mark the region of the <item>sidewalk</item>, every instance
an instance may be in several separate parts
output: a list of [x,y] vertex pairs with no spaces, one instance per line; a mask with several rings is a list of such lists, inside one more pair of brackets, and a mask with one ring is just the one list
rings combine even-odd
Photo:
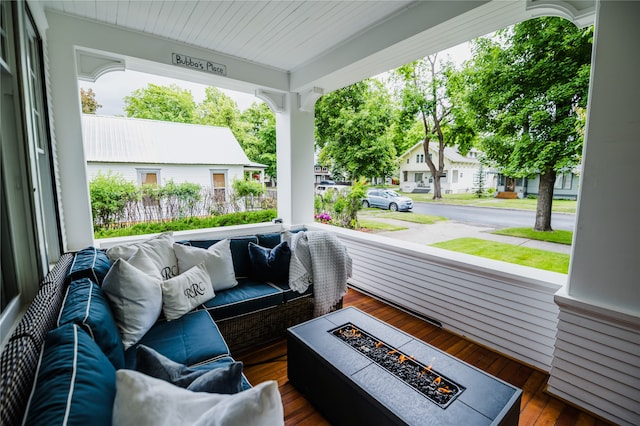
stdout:
[[459,238],[468,237],[489,240],[527,247],[556,252],[570,254],[571,250],[571,246],[567,245],[515,237],[491,234],[497,228],[489,226],[477,226],[449,220],[427,225],[393,219],[385,219],[367,215],[361,216],[364,218],[407,228],[406,230],[392,231],[375,231],[376,235],[386,236],[392,238],[427,245]]

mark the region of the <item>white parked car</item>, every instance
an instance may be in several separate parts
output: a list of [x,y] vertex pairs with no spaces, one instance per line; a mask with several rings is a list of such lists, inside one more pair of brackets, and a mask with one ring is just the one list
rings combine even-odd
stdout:
[[351,189],[351,187],[346,185],[326,185],[322,184],[316,186],[315,193],[318,195],[322,195],[324,196],[326,192],[332,192],[335,194],[341,193],[339,194],[346,195]]

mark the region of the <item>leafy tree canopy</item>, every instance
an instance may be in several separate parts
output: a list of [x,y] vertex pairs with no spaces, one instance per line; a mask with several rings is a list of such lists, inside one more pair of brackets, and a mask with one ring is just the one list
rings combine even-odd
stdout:
[[83,114],[96,114],[97,110],[102,107],[96,100],[95,96],[95,92],[91,88],[86,91],[82,88],[80,90],[82,110]]
[[579,29],[570,22],[560,18],[539,18],[526,21],[498,33],[498,40],[484,38],[474,41],[474,57],[466,71],[467,83],[466,98],[471,109],[478,129],[486,135],[482,147],[489,157],[501,166],[506,174],[513,176],[526,176],[550,170],[560,171],[577,164],[580,160],[583,138],[579,130],[581,121],[579,109],[586,107],[591,54],[592,28]]
[[131,95],[124,98],[125,104],[124,108],[128,117],[186,123],[193,123],[194,121],[196,104],[190,91],[182,88],[175,84],[167,86],[154,85],[150,83],[146,88],[136,89]]
[[460,76],[466,85],[464,95],[470,114],[462,117],[462,121],[472,119],[477,129],[484,135],[481,147],[488,157],[501,167],[504,174],[514,177],[527,176],[540,173],[540,185],[535,230],[551,230],[551,206],[556,173],[567,169],[579,163],[582,150],[583,137],[580,127],[583,122],[580,112],[586,105],[588,91],[593,28],[581,29],[561,18],[548,17],[529,20],[499,32],[497,39],[480,38],[473,43],[474,57]]
[[[433,199],[442,198],[441,191],[440,177],[444,174],[444,147],[457,145],[460,152],[464,154],[473,145],[475,132],[468,124],[461,121],[457,124],[453,120],[455,110],[461,109],[459,101],[453,94],[455,87],[449,77],[456,72],[453,65],[450,61],[437,61],[437,55],[432,55],[407,64],[394,70],[393,74],[396,85],[396,91],[401,103],[400,122],[405,130],[405,138],[416,142],[421,140],[426,163],[434,182]],[[431,148],[437,152],[437,156],[431,157]]]
[[271,110],[266,103],[259,103],[255,102],[241,114],[241,120],[246,126],[246,134],[243,145],[246,155],[253,161],[268,165],[265,174],[273,178],[277,178],[276,147],[276,130],[275,115]]
[[332,175],[343,172],[348,179],[354,180],[360,177],[390,176],[395,168],[396,151],[393,143],[392,136],[388,130],[392,122],[392,99],[381,81],[369,79],[338,90],[322,97],[316,105],[316,143],[320,151],[320,160],[332,167]]

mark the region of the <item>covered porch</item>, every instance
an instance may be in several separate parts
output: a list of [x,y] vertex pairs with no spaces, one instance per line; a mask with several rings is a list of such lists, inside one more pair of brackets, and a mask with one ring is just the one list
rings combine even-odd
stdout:
[[[578,215],[569,277],[331,227],[347,246],[355,264],[351,286],[432,321],[448,331],[520,362],[540,373],[538,387],[568,403],[617,424],[640,424],[640,292],[637,285],[640,274],[637,212],[628,206],[628,194],[637,192],[631,174],[640,149],[636,106],[640,91],[636,76],[640,54],[634,43],[640,36],[635,17],[640,14],[639,2],[518,0],[514,1],[457,1],[377,2],[370,8],[366,2],[263,2],[250,15],[239,2],[217,2],[237,11],[236,15],[213,9],[205,13],[207,2],[97,2],[94,8],[81,1],[57,2],[29,1],[16,7],[18,17],[25,18],[27,6],[41,38],[44,63],[42,80],[50,117],[45,126],[50,138],[50,156],[39,170],[53,177],[42,201],[42,218],[36,218],[35,204],[28,250],[15,249],[15,258],[32,259],[24,253],[41,253],[32,260],[22,260],[18,268],[43,270],[63,253],[94,244],[81,125],[78,79],[96,79],[105,72],[130,69],[253,93],[275,110],[278,154],[278,215],[286,224],[328,229],[313,223],[314,106],[319,96],[410,61],[532,17],[550,15],[566,17],[580,26],[595,24],[589,104]],[[3,330],[33,296],[37,280],[19,280],[20,301],[2,311]],[[202,230],[183,235],[191,240],[240,230]],[[616,186],[607,185],[611,169],[601,164],[616,164],[621,174]],[[190,57],[192,63],[212,64],[211,72],[198,71],[175,56]],[[270,43],[261,44],[254,31],[257,21],[271,36]],[[279,28],[269,26],[275,16],[294,15]],[[219,25],[228,32],[185,30]],[[313,18],[303,24],[294,12],[305,10]],[[278,225],[264,224],[247,229],[273,229]],[[217,21],[235,16],[236,22]],[[225,36],[224,42],[216,43],[216,36]],[[14,235],[24,236],[15,226]],[[356,27],[356,32],[338,31]]]

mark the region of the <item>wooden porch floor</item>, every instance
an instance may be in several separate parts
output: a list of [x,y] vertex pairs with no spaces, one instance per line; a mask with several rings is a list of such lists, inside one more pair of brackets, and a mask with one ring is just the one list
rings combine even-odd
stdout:
[[[610,424],[563,402],[545,393],[545,389],[548,375],[439,328],[382,302],[354,290],[350,288],[344,299],[344,306],[353,306],[394,326],[466,362],[516,386],[523,390],[519,425],[555,425],[560,426],[581,425],[608,425]],[[286,343],[284,339],[268,346],[245,354],[237,354],[236,358],[245,363],[244,371],[250,382],[255,384],[267,380],[277,380],[283,402],[286,425],[330,425],[297,390],[287,380]]]

